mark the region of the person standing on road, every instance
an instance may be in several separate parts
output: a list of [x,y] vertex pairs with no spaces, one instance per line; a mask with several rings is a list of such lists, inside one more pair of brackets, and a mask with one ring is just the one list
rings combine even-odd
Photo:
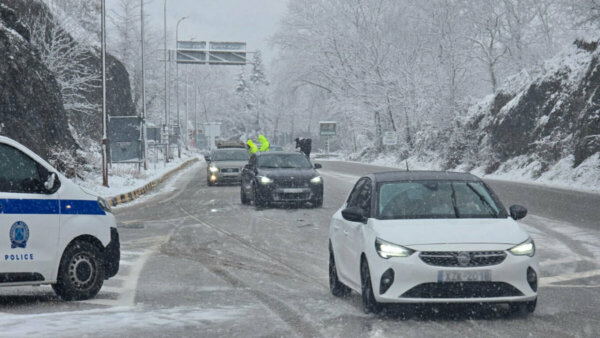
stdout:
[[246,144],[247,146],[248,153],[251,155],[256,153],[258,151],[258,147],[256,146],[252,140],[248,140]]
[[258,136],[258,142],[262,144],[261,145],[259,151],[262,152],[266,152],[270,150],[270,145],[267,139],[264,135],[262,135],[262,134]]
[[312,146],[312,139],[308,138],[301,138],[301,137],[295,139],[296,143],[296,148],[300,148],[300,151],[304,153],[309,159]]

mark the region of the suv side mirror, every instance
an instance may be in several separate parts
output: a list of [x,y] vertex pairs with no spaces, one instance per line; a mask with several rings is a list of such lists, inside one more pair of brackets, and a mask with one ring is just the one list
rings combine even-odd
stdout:
[[315,163],[314,165],[314,169],[321,169],[322,167],[322,165],[318,163]]
[[353,222],[367,223],[368,216],[364,210],[360,208],[356,207],[350,207],[345,209],[341,212],[344,219]]
[[509,208],[510,214],[510,216],[515,220],[519,220],[523,218],[527,215],[527,209],[524,207],[520,205],[513,205]]
[[210,162],[211,158],[210,155],[204,155],[204,158],[206,162]]

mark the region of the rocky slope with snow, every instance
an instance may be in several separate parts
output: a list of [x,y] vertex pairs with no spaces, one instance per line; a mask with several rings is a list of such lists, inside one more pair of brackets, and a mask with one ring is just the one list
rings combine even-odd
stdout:
[[[84,30],[71,20],[66,27],[60,27],[68,33],[68,39],[79,45],[83,44],[88,51],[85,60],[92,73],[98,74],[97,81],[93,87],[83,89],[80,93],[88,103],[97,107],[98,114],[67,111],[69,123],[73,126],[77,134],[86,136],[98,141],[101,137],[101,125],[102,121],[101,106],[102,101],[101,78],[101,72],[102,68],[98,37],[91,33]],[[111,55],[107,53],[107,113],[112,116],[128,116],[136,114],[130,88],[129,75],[123,64]],[[52,39],[53,29],[52,25],[59,24],[66,13],[52,13],[48,6],[41,0],[2,0],[7,7],[14,9],[19,20],[28,28],[34,27],[37,22],[46,22],[47,39]]]
[[[93,158],[98,150],[102,131],[102,118],[101,59],[98,47],[88,41],[79,41],[70,34],[73,27],[64,28],[60,26],[60,20],[55,20],[48,6],[39,0],[2,0],[0,7],[0,120],[2,128],[0,133],[23,143],[57,166],[64,172],[71,175],[82,169],[81,165]],[[39,44],[34,43],[32,35],[34,27],[41,22],[46,23],[45,34],[49,47],[54,41],[56,32],[60,32],[63,44],[69,48],[80,45],[85,52],[84,61],[91,74],[98,74],[92,85],[75,89],[76,94],[92,107],[88,112],[73,111],[67,108],[58,75],[44,64]],[[111,116],[135,115],[136,111],[132,100],[128,73],[123,64],[115,58],[107,54],[107,112]],[[77,72],[66,76],[78,77]],[[76,62],[73,60],[63,60],[62,62]]]
[[350,157],[351,159],[404,168],[408,164],[411,169],[469,171],[481,176],[489,175],[514,180],[535,181],[540,183],[600,192],[600,39],[576,40],[572,45],[547,61],[534,72],[522,72],[508,79],[497,93],[486,97],[471,107],[466,114],[455,119],[448,126],[422,125],[418,128],[412,143],[404,142],[380,155],[370,147]]
[[[488,98],[471,109],[466,125],[474,138],[470,138],[471,144],[465,148],[477,154],[479,161],[486,165],[487,172],[497,171],[502,164],[518,157],[523,157],[525,166],[538,161],[540,175],[562,159],[569,156],[573,158],[572,166],[576,167],[600,151],[600,49],[597,41],[586,41],[578,40],[569,48],[545,63],[543,69],[539,74],[531,76],[523,73],[511,79],[499,93]],[[530,81],[522,81],[531,77]]]
[[60,90],[54,76],[40,61],[30,43],[27,29],[20,23],[16,12],[0,3],[0,112],[1,134],[17,140],[45,158],[49,158],[51,150],[56,147],[63,149],[70,149],[74,147],[74,141],[70,133],[66,128],[67,120],[61,99]]

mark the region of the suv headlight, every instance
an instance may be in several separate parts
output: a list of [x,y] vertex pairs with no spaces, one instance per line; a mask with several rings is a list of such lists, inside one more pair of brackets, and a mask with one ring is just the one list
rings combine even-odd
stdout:
[[265,176],[260,176],[258,177],[261,184],[266,184],[264,185],[268,184],[273,183],[273,180]]
[[535,244],[533,240],[534,239],[529,238],[528,240],[509,249],[509,250],[513,255],[520,256],[526,256],[533,257],[535,254]]
[[219,168],[215,166],[211,165],[209,168],[209,171],[212,173],[217,173],[219,170]]
[[101,197],[98,197],[98,203],[102,210],[108,213],[112,212],[111,211],[111,208],[109,204],[106,200]]
[[376,250],[379,256],[385,259],[392,257],[407,257],[413,254],[416,251],[399,245],[393,244],[383,240],[376,238],[375,245]]
[[313,178],[309,181],[314,184],[318,184],[322,183],[322,178],[321,176],[317,176]]

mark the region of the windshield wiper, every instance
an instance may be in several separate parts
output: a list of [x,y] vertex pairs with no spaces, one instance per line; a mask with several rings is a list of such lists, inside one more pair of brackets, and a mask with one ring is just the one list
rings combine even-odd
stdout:
[[457,206],[456,199],[456,192],[454,188],[453,183],[451,183],[451,187],[452,191],[451,197],[454,210],[456,217],[456,218],[460,218],[460,214],[459,210]]
[[492,216],[496,218],[498,217],[498,213],[492,206],[479,191],[476,190],[471,184],[472,183],[466,183],[466,184],[479,198],[483,205],[484,204],[488,209],[488,210]]

